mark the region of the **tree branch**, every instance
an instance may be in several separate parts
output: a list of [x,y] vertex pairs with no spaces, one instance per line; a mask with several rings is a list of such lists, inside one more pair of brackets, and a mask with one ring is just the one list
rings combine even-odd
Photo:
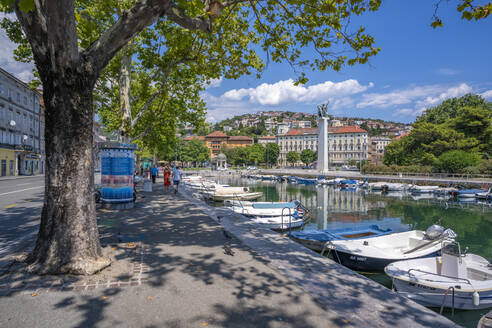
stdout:
[[[15,0],[14,9],[18,19],[31,45],[33,56],[39,71],[47,70],[47,69],[64,71],[63,68],[71,67],[76,68],[79,63],[79,56],[75,21],[74,4],[73,0],[33,0],[34,4],[34,9],[27,12],[19,8],[20,0]],[[47,76],[45,73],[40,76]]]
[[116,23],[110,28],[96,41],[87,48],[82,54],[86,62],[86,69],[89,71],[100,72],[117,52],[141,31],[146,27],[154,23],[160,17],[165,16],[169,19],[185,28],[192,30],[200,30],[210,32],[211,28],[210,22],[204,18],[192,18],[187,16],[170,0],[139,0],[132,8],[124,12]]

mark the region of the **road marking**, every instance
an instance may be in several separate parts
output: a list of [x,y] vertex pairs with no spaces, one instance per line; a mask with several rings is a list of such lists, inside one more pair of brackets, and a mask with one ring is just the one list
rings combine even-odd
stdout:
[[37,187],[33,187],[19,190],[15,191],[8,192],[4,193],[1,193],[0,196],[14,193],[22,192],[28,190],[36,189],[40,188],[44,188],[44,186],[39,186]]
[[33,183],[21,183],[23,184],[19,184],[16,186],[28,185]]
[[4,208],[9,208],[17,206],[19,204],[12,204],[7,206]]

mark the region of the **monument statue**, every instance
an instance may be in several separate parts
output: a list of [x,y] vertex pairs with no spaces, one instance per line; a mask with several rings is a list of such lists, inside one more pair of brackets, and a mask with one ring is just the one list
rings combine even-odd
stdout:
[[317,106],[318,110],[318,117],[321,118],[327,117],[327,109],[329,102],[329,101],[324,104],[319,105]]

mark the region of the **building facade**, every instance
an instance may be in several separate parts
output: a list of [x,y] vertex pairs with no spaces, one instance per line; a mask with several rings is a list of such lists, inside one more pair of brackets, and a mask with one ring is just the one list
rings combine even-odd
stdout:
[[[358,126],[342,126],[340,127],[328,127],[328,139],[327,141],[329,166],[339,166],[347,164],[351,160],[356,161],[367,160],[368,156],[368,132]],[[276,139],[280,149],[279,165],[283,166],[287,166],[286,158],[286,154],[292,150],[300,154],[305,149],[309,149],[314,151],[318,151],[318,128],[300,128],[289,130],[285,135],[277,135]]]
[[263,145],[264,146],[269,143],[276,143],[276,136],[260,136],[262,137],[258,137],[257,141],[258,143]]
[[380,165],[383,164],[383,160],[386,146],[391,143],[392,139],[387,137],[371,137],[370,140],[368,150],[368,161],[372,164]]
[[253,145],[254,139],[250,137],[246,136],[228,136],[224,133],[220,131],[215,131],[204,137],[198,136],[188,136],[183,140],[188,141],[194,139],[198,139],[204,142],[205,146],[209,149],[211,159],[212,159],[219,155],[221,152],[222,147],[228,147],[232,148],[239,147],[244,147],[248,146]]
[[286,154],[289,152],[294,151],[300,154],[304,149],[310,149],[317,152],[318,144],[318,128],[299,128],[297,129],[290,129],[286,134],[282,135],[278,135],[276,139],[280,149],[279,165],[283,166],[287,166]]
[[45,165],[41,153],[44,148],[44,129],[44,115],[43,110],[40,104],[41,95],[36,91],[31,90],[29,86],[25,83],[6,71],[0,68],[0,176],[29,175],[33,174],[44,173]]
[[356,161],[367,160],[368,152],[368,132],[358,126],[342,126],[340,127],[329,127],[328,132],[328,152],[329,164],[337,166],[346,164],[351,160]]

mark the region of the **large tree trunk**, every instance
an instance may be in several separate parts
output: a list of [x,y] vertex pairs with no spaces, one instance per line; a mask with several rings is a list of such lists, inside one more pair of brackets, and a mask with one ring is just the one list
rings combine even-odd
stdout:
[[110,261],[102,256],[96,219],[93,192],[94,185],[93,172],[93,124],[92,81],[77,72],[64,72],[64,74],[52,75],[43,79],[43,90],[46,107],[46,147],[47,169],[45,176],[45,195],[40,227],[35,248],[28,259],[30,271],[44,274],[55,273],[92,274],[109,265]]
[[156,21],[158,17],[164,16],[182,26],[194,30],[210,31],[211,25],[208,19],[187,17],[171,0],[138,0],[131,9],[122,13],[119,20],[83,51],[79,50],[74,0],[33,0],[34,9],[24,10],[19,7],[21,1],[17,0],[13,3],[13,8],[31,46],[34,60],[43,84],[46,126],[45,133],[47,169],[45,175],[45,196],[38,236],[34,250],[27,259],[30,271],[47,274],[54,273],[92,274],[109,265],[110,261],[102,256],[97,227],[93,194],[93,162],[92,158],[93,128],[93,113],[92,92],[94,84],[100,73],[118,51],[143,29]]

